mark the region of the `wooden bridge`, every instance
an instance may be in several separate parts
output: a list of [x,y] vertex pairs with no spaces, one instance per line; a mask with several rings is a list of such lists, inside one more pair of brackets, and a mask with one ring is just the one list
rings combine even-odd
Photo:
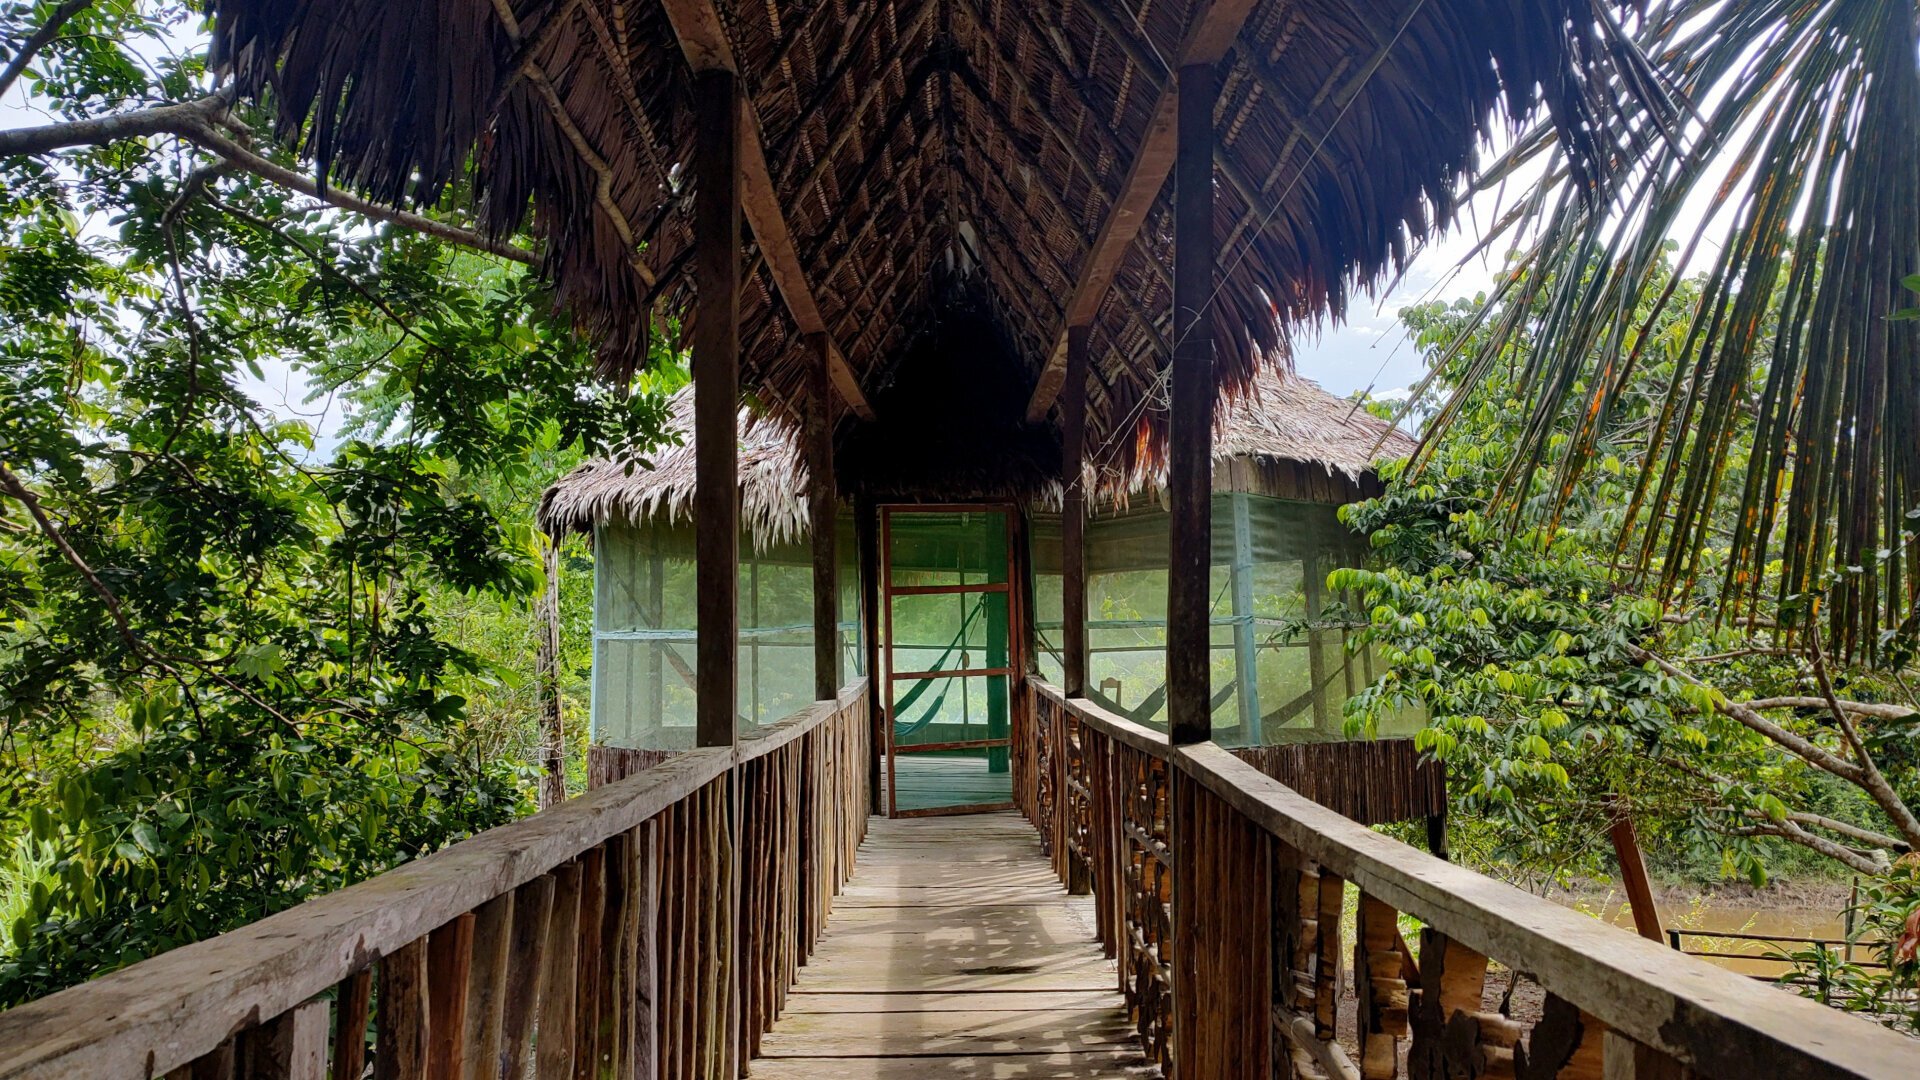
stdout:
[[[1403,845],[1309,801],[1213,745],[1183,747],[1035,680],[1016,756],[1023,815],[889,821],[869,835],[867,684],[862,681],[735,748],[698,749],[354,887],[0,1015],[0,1078],[323,1078],[468,1078],[985,1077],[1380,1078],[1913,1077],[1920,1050],[1899,1035],[1672,951]],[[1516,972],[1545,991],[1536,1015],[1500,1011]],[[1350,940],[1340,912],[1358,905]]]
[[[1862,1021],[1688,958],[1401,844],[1302,796],[1211,742],[1210,615],[1215,405],[1284,363],[1288,329],[1339,315],[1354,284],[1387,278],[1453,203],[1445,188],[1496,123],[1539,104],[1596,206],[1621,153],[1606,109],[1622,88],[1661,84],[1629,48],[1592,34],[1609,0],[1465,0],[1405,5],[1293,0],[897,0],[399,0],[354,4],[210,2],[223,79],[276,116],[325,175],[385,202],[435,202],[456,179],[488,197],[478,216],[500,236],[526,225],[545,247],[539,268],[615,374],[648,362],[663,313],[690,327],[697,603],[692,750],[353,887],[0,1014],[0,1080],[75,1078],[490,1080],[730,1080],[738,1076],[1169,1076],[1182,1080],[1547,1078],[1785,1080],[1920,1076],[1916,1044]],[[1048,687],[1019,656],[1022,623],[1010,620],[1005,663],[954,672],[1024,699],[992,743],[1034,839],[1016,842],[1007,817],[895,823],[869,838],[891,689],[842,679],[836,511],[857,505],[865,671],[882,672],[875,504],[987,499],[1008,505],[1060,507],[1063,688]],[[813,569],[814,704],[772,727],[739,731],[739,475],[743,390],[768,422],[801,431]],[[1087,702],[1088,499],[1134,492],[1150,477],[1167,505],[1164,736]],[[1031,583],[1007,574],[919,590],[991,592],[1019,613]],[[1509,1007],[1519,975],[1540,991],[1537,1009]]]

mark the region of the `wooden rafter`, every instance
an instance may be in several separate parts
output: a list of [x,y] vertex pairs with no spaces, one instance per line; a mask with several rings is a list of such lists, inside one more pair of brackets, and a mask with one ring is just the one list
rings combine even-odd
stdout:
[[[1026,418],[1030,424],[1044,419],[1064,385],[1066,371],[1064,346],[1067,327],[1091,322],[1125,255],[1164,186],[1175,159],[1178,90],[1174,80],[1164,80],[1140,146],[1130,166],[1118,198],[1103,221],[1066,306],[1065,318],[1052,336],[1054,346],[1041,373],[1027,407]],[[1183,41],[1174,68],[1197,64],[1216,64],[1224,57],[1255,4],[1255,0],[1215,0],[1200,7]]]
[[[958,68],[963,86],[973,97],[983,112],[1002,129],[1002,140],[1012,155],[1036,177],[1030,188],[1038,192],[1056,214],[1060,215],[1075,243],[1075,258],[1084,257],[1092,242],[1080,231],[1076,216],[1070,212],[1050,185],[1038,180],[1043,175],[1039,163],[1017,137],[1010,119],[989,96],[969,67]],[[1130,321],[1142,327],[1151,339],[1160,342],[1165,353],[1165,341],[1133,295],[1123,290],[1114,297],[1125,307]],[[1147,260],[1147,265],[1170,290],[1172,282],[1164,267],[1154,260]],[[1030,208],[1020,203],[1029,224],[1041,235],[1045,234]],[[1005,176],[996,174],[996,178],[1011,191]],[[1063,279],[1072,280],[1071,274],[1063,274]]]
[[[876,317],[879,312],[888,310],[903,275],[896,270],[885,293],[872,297],[875,275],[863,275],[860,291],[844,306],[840,319],[843,324],[851,322],[858,328],[857,333],[864,337],[865,329],[880,323],[898,321]],[[903,220],[901,232],[887,254],[887,262],[897,268],[907,263],[923,245],[918,240],[928,225],[926,206],[932,196],[932,185],[923,185],[913,209]],[[871,298],[868,318],[859,316],[859,302]]]
[[[921,185],[916,198],[905,213],[900,232],[893,247],[887,250],[889,262],[897,267],[903,263],[902,250],[910,257],[917,248],[922,231],[929,226],[926,209],[933,196],[932,185]],[[866,326],[882,320],[860,317],[863,303],[869,315],[884,309],[883,305],[891,302],[899,274],[887,275],[893,279],[886,294],[876,294],[874,290],[876,275],[860,275],[858,289],[844,304],[840,322]],[[832,281],[833,277],[822,279]]]
[[[878,14],[881,5],[875,5],[867,14],[868,22],[847,33],[828,68],[829,74],[819,82],[814,93],[796,115],[792,133],[777,156],[780,160],[779,175],[783,181],[790,178],[803,152],[809,149],[806,137],[808,120],[823,109],[838,85],[846,76],[847,66],[860,55],[856,45],[875,30],[871,22]],[[923,0],[917,12],[900,31],[896,43],[899,47],[917,38],[936,9],[935,0]],[[858,118],[884,79],[873,79],[849,115]],[[882,66],[889,67],[904,60],[902,49],[897,47]],[[829,149],[814,157],[815,162],[832,155]]]
[[[861,216],[858,226],[826,261],[825,269],[818,279],[823,283],[832,281],[877,222],[879,214],[869,213]],[[938,129],[931,124],[921,129],[908,155],[895,163],[895,178],[921,160]],[[862,169],[861,182],[843,194],[843,205],[853,206],[859,196],[866,196],[870,205],[881,205],[885,197],[875,198],[868,190],[866,170]],[[826,253],[824,241],[831,238],[838,228],[828,232],[810,265],[818,264]],[[876,151],[884,151],[885,144],[876,147]],[[875,158],[884,158],[884,154],[876,153]],[[891,143],[891,131],[886,142]],[[844,227],[844,217],[839,226]]]
[[[1085,140],[1062,128],[1057,117],[1037,103],[1030,86],[1016,64],[1005,35],[996,32],[974,0],[959,0],[958,7],[973,23],[983,40],[982,45],[988,57],[1006,78],[1020,105],[1035,115],[1085,178],[1089,188],[1110,201],[1113,193],[1097,164],[1086,157]],[[1102,125],[1098,130],[1104,145],[1100,148],[1118,156],[1119,147],[1111,132]]]
[[[751,98],[742,95],[743,122],[741,131],[742,209],[778,290],[802,335],[824,333],[830,374],[836,391],[855,414],[870,421],[875,415],[840,347],[830,334],[805,272],[768,169],[757,114]],[[713,0],[663,0],[663,5],[688,62],[695,72],[720,70],[739,74],[739,67]]]
[[[840,188],[838,204],[843,208],[855,206],[862,195],[866,195],[870,205],[879,205],[885,200],[873,196],[868,190],[880,164],[892,161],[895,178],[924,154],[931,138],[938,130],[937,125],[923,125],[919,134],[915,136],[907,154],[894,162],[889,151],[901,125],[912,115],[917,91],[933,69],[925,68],[921,81],[911,85],[895,111],[874,137],[865,156],[845,186]],[[827,231],[818,238],[821,248],[836,233],[846,229],[846,216],[843,212],[831,222]],[[828,263],[837,268],[838,261],[854,243],[851,237]],[[820,261],[823,250],[817,250],[814,258],[806,262],[809,268]],[[867,223],[861,222],[862,232]]]

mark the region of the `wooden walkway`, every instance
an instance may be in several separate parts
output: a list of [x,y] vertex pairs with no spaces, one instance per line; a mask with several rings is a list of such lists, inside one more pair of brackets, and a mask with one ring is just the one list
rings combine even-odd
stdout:
[[836,904],[815,956],[808,963],[750,1074],[764,1080],[840,1080],[1111,1077],[1158,1077],[1134,1046],[1112,967],[1095,942],[1092,905],[1086,897],[1068,897],[1051,874],[1031,826],[1014,813],[874,822],[854,877]]

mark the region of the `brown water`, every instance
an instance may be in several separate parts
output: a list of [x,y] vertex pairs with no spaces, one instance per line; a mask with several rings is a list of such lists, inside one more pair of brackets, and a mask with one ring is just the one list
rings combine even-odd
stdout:
[[[1728,934],[1775,935],[1784,938],[1822,938],[1835,943],[1845,940],[1844,911],[1846,904],[1844,895],[1828,904],[1816,906],[1815,902],[1773,904],[1754,897],[1708,896],[1686,901],[1656,901],[1662,928],[1684,930],[1681,941],[1686,952],[1732,954],[1705,959],[1745,975],[1776,977],[1789,970],[1785,954],[1809,948],[1805,941],[1772,941],[1737,938]],[[1623,894],[1616,892],[1602,897],[1566,897],[1561,902],[1631,932],[1635,930],[1632,914]],[[1870,949],[1854,949],[1856,959],[1870,959]],[[1836,943],[1829,947],[1839,950],[1845,947]]]

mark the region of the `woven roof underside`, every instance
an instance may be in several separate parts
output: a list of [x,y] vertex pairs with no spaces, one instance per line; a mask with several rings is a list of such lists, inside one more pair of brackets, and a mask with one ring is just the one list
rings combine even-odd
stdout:
[[[1187,29],[1206,0],[714,0],[758,118],[769,171],[828,330],[869,392],[888,379],[888,364],[927,316],[941,274],[975,277],[1037,378],[1064,329],[1064,306],[1132,165]],[[471,185],[481,226],[498,235],[528,227],[544,241],[545,272],[616,374],[642,362],[664,316],[691,312],[692,77],[661,0],[212,0],[219,60],[241,89],[275,108],[281,139],[296,142],[330,180],[394,203],[435,201],[455,182]],[[1216,229],[1223,275],[1216,299],[1219,380],[1228,394],[1247,388],[1258,364],[1287,364],[1287,328],[1344,311],[1350,289],[1396,271],[1415,242],[1452,213],[1452,193],[1488,126],[1546,101],[1570,139],[1578,173],[1606,160],[1597,105],[1630,67],[1597,17],[1611,0],[1258,0],[1225,59],[1216,114]],[[1158,453],[1153,387],[1168,352],[1172,257],[1170,183],[1125,254],[1091,328],[1089,438]],[[760,255],[749,243],[742,303],[743,383],[778,414],[795,410],[811,359]]]

